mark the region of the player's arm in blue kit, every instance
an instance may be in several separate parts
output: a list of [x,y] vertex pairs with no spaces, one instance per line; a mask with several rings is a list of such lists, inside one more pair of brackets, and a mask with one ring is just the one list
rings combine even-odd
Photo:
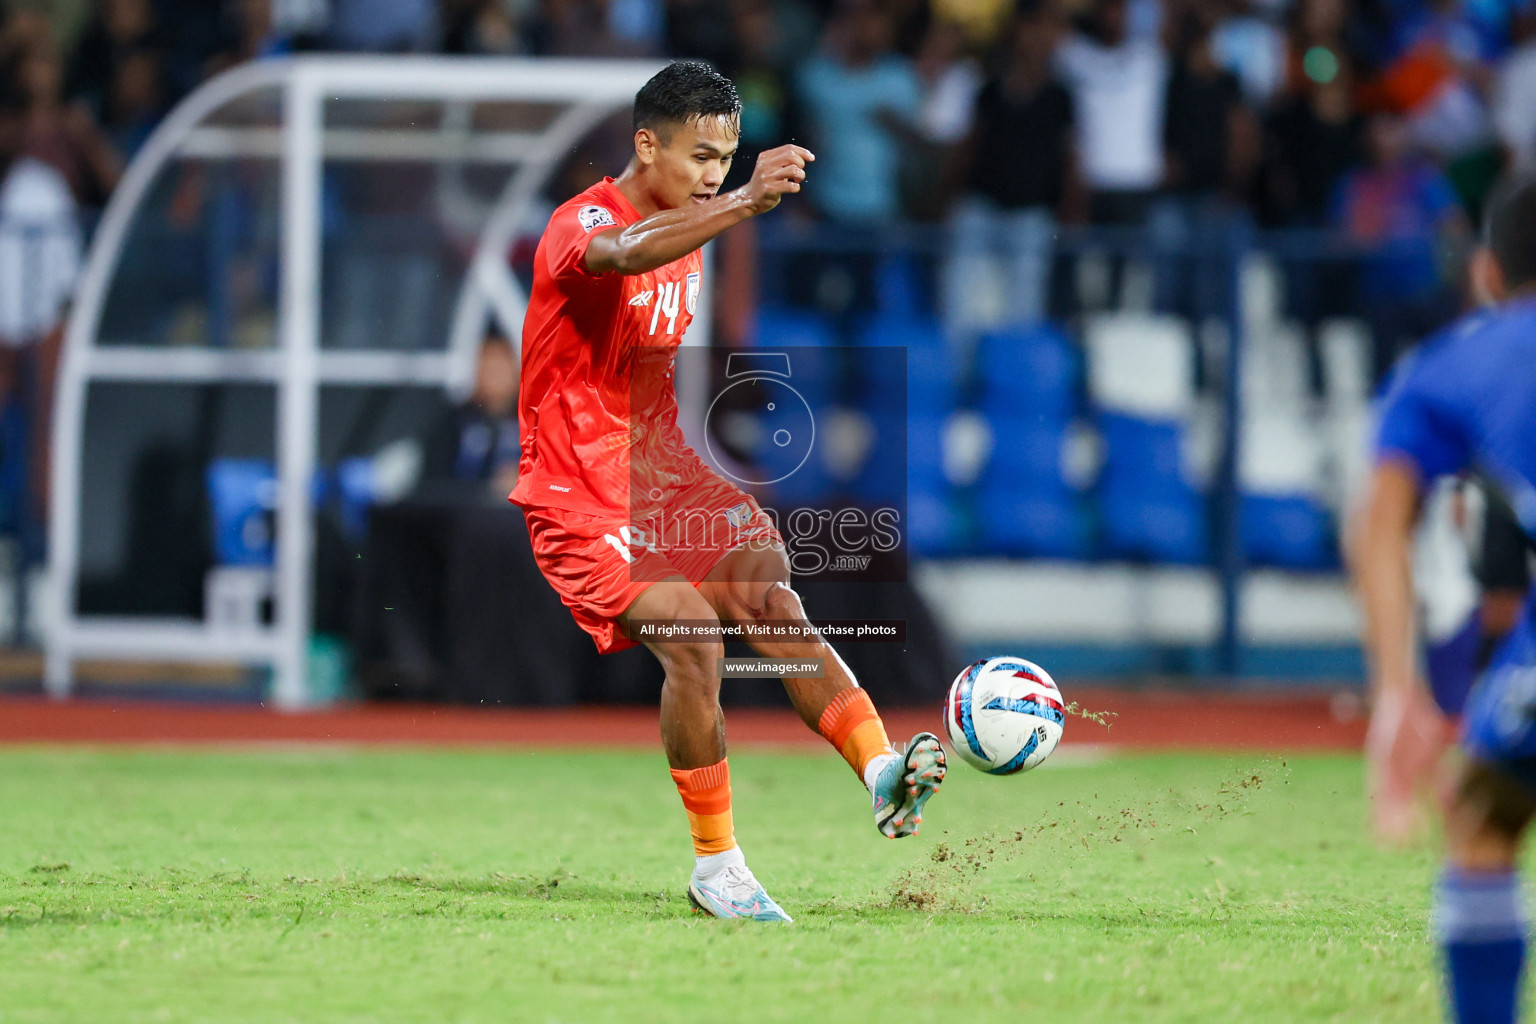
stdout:
[[1419,822],[1417,798],[1444,748],[1448,729],[1419,671],[1416,612],[1411,573],[1411,546],[1425,488],[1437,476],[1458,471],[1468,458],[1448,410],[1437,407],[1430,389],[1432,370],[1415,360],[1400,368],[1381,405],[1374,465],[1365,495],[1352,520],[1348,545],[1350,565],[1364,615],[1364,641],[1375,707],[1368,742],[1369,787],[1375,824],[1383,837],[1405,839]]
[[1370,795],[1376,828],[1386,838],[1401,839],[1413,831],[1419,817],[1415,794],[1423,787],[1446,743],[1447,727],[1419,670],[1419,645],[1410,552],[1423,498],[1429,485],[1438,477],[1459,472],[1470,464],[1473,456],[1459,407],[1445,395],[1443,339],[1399,366],[1381,403],[1371,479],[1350,528],[1349,560],[1364,615],[1364,639],[1375,709],[1368,741]]

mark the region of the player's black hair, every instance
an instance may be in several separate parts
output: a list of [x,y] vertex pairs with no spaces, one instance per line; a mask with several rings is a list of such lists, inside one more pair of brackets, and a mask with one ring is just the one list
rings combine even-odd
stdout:
[[1536,174],[1527,173],[1509,180],[1497,187],[1487,203],[1484,234],[1485,242],[1502,270],[1508,288],[1515,289],[1536,283]]
[[663,132],[668,126],[683,125],[704,117],[724,117],[739,129],[741,102],[734,84],[707,63],[696,61],[677,61],[670,64],[651,78],[636,94],[633,115],[634,129],[647,128]]

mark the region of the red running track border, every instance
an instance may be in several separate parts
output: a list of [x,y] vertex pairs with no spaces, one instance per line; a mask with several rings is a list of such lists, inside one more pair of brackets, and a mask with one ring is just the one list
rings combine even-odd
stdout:
[[[103,698],[57,702],[35,697],[0,697],[0,744],[177,745],[273,744],[326,744],[489,747],[511,746],[658,747],[657,710],[643,707],[595,707],[568,709],[508,709],[416,704],[357,704],[310,712],[284,713],[261,707],[146,702]],[[1064,746],[1097,745],[1145,749],[1193,748],[1359,750],[1366,728],[1352,693],[1283,692],[1228,694],[1107,690],[1082,690],[1072,695],[1083,707],[1108,713],[1109,728],[1080,718],[1069,718]],[[727,708],[728,735],[732,744],[817,745],[823,743],[790,710]],[[884,714],[889,734],[899,742],[921,730],[941,731],[938,707],[930,711],[899,709]]]

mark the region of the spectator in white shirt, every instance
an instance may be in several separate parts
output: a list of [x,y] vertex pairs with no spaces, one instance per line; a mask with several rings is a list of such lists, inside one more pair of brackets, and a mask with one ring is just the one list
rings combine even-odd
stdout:
[[1073,94],[1083,175],[1090,190],[1090,219],[1097,224],[1140,225],[1145,219],[1149,203],[1164,177],[1163,143],[1166,86],[1170,61],[1158,40],[1131,36],[1128,32],[1126,0],[1097,0],[1080,32],[1063,42],[1057,53],[1058,72]]
[[21,459],[25,468],[16,475],[31,479],[32,500],[21,512],[24,559],[41,557],[41,499],[47,466],[46,448],[52,384],[61,338],[65,307],[72,293],[81,262],[81,237],[74,200],[66,181],[53,167],[23,155],[27,104],[14,76],[8,68],[0,76],[0,401],[19,404],[22,418],[31,428],[30,444],[10,435],[0,458],[14,464]]
[[1501,142],[1506,149],[1512,166],[1525,171],[1536,169],[1536,11],[1515,19],[1512,29],[1520,43],[1505,59],[1496,76],[1492,92],[1492,117]]
[[[1057,73],[1072,94],[1081,171],[1088,194],[1088,217],[1091,224],[1114,227],[1144,227],[1164,174],[1165,157],[1163,145],[1168,58],[1155,35],[1131,32],[1127,0],[1095,0],[1079,23],[1080,31],[1062,43],[1056,53]],[[1081,296],[1086,305],[1118,305],[1127,253],[1119,249],[1109,252],[1107,287],[1103,295]]]
[[10,159],[0,186],[0,344],[11,349],[26,348],[44,339],[61,321],[65,303],[70,298],[79,269],[81,241],[74,202],[65,181],[55,169],[29,156]]

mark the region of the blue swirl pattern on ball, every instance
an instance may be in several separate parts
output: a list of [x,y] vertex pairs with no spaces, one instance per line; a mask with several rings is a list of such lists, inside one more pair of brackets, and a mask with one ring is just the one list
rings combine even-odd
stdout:
[[971,697],[975,681],[986,662],[985,658],[972,664],[967,670],[961,683],[960,706],[960,716],[961,726],[968,745],[978,758],[989,759],[990,755],[983,749],[975,730]]
[[983,710],[1002,710],[1032,715],[1046,719],[1063,726],[1066,718],[1063,712],[1055,708],[1032,699],[1021,700],[996,697],[983,706]]
[[1021,770],[1030,756],[1034,753],[1039,744],[1039,732],[1031,734],[1030,738],[1024,746],[1012,759],[1002,766],[986,769],[989,774],[1000,775],[1012,774]]

